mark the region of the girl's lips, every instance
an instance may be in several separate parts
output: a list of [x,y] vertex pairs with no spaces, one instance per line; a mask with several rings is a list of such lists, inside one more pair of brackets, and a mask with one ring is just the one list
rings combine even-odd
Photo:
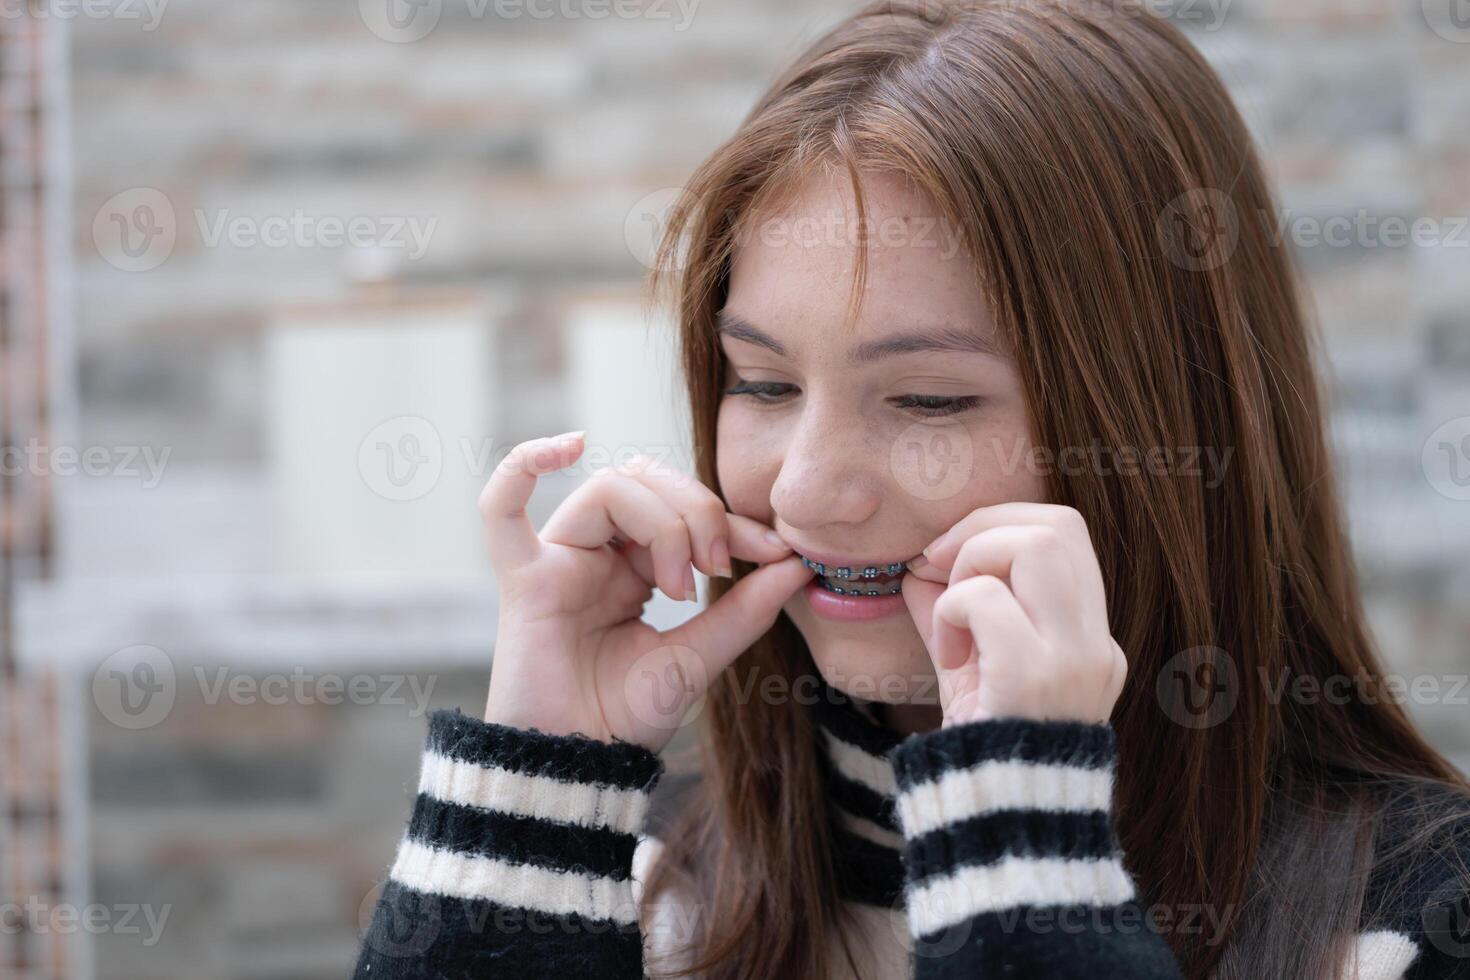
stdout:
[[[873,560],[809,551],[793,546],[793,550],[809,569],[818,572],[801,591],[808,605],[818,617],[834,621],[857,622],[879,619],[906,612],[906,604],[900,590],[881,595],[856,594],[871,587],[881,587],[885,592],[908,573],[907,559],[889,558]],[[853,589],[853,594],[843,594],[833,590],[840,588]],[[839,575],[838,570],[844,568],[848,570],[847,575]],[[874,574],[863,574],[870,567]]]
[[815,577],[802,588],[802,594],[815,615],[824,619],[847,622],[856,622],[880,619],[906,611],[906,604],[901,592],[888,595],[872,596],[841,595],[827,590]]

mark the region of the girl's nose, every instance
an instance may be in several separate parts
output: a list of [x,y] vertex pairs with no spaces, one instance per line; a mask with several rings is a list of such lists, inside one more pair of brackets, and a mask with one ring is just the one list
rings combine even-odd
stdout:
[[831,524],[860,524],[873,516],[881,500],[888,455],[874,452],[861,430],[834,419],[824,422],[804,419],[786,446],[778,474],[772,486],[770,503],[774,514],[791,527],[810,531]]

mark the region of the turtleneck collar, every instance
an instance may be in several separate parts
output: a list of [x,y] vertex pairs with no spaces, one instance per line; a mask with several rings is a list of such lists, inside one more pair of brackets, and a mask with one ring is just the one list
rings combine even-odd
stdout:
[[818,693],[811,706],[830,806],[837,869],[844,896],[852,901],[894,909],[903,908],[902,837],[896,814],[896,778],[886,753],[907,737],[881,723],[871,703],[848,696],[818,676]]

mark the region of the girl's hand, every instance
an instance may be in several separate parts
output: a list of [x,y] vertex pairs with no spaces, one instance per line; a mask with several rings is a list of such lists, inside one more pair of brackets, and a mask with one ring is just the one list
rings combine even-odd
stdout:
[[[555,734],[581,733],[605,741],[624,740],[658,751],[668,742],[711,680],[773,624],[782,606],[813,574],[760,522],[728,513],[718,495],[692,478],[639,457],[623,467],[599,472],[576,489],[557,509],[538,536],[525,511],[539,476],[573,464],[585,447],[580,433],[519,443],[496,468],[479,497],[500,598],[498,629],[485,720]],[[695,599],[693,566],[711,576],[731,576],[731,556],[764,565],[743,578],[714,605],[677,628],[661,634],[639,618],[656,585],[674,599]]]
[[1076,509],[1053,504],[1010,502],[976,509],[930,545],[923,562],[903,582],[903,596],[936,668],[945,726],[1000,717],[1107,722],[1126,678],[1127,660],[1109,632],[1103,579],[1085,522]]

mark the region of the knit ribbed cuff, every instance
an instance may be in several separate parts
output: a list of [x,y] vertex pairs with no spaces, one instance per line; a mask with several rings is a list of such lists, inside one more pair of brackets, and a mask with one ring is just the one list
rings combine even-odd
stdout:
[[1025,905],[1113,905],[1133,897],[1133,884],[1119,862],[1120,852],[1111,823],[1112,770],[1117,747],[1110,725],[1067,721],[1002,718],[960,724],[909,738],[890,752],[899,788],[897,809],[905,838],[906,905],[914,936],[927,936],[979,914]]
[[601,741],[580,734],[556,735],[481,721],[456,711],[437,711],[431,716],[414,814],[391,873],[392,879],[417,891],[548,913],[632,924],[637,918],[630,883],[632,858],[663,763],[655,753],[634,743]]

